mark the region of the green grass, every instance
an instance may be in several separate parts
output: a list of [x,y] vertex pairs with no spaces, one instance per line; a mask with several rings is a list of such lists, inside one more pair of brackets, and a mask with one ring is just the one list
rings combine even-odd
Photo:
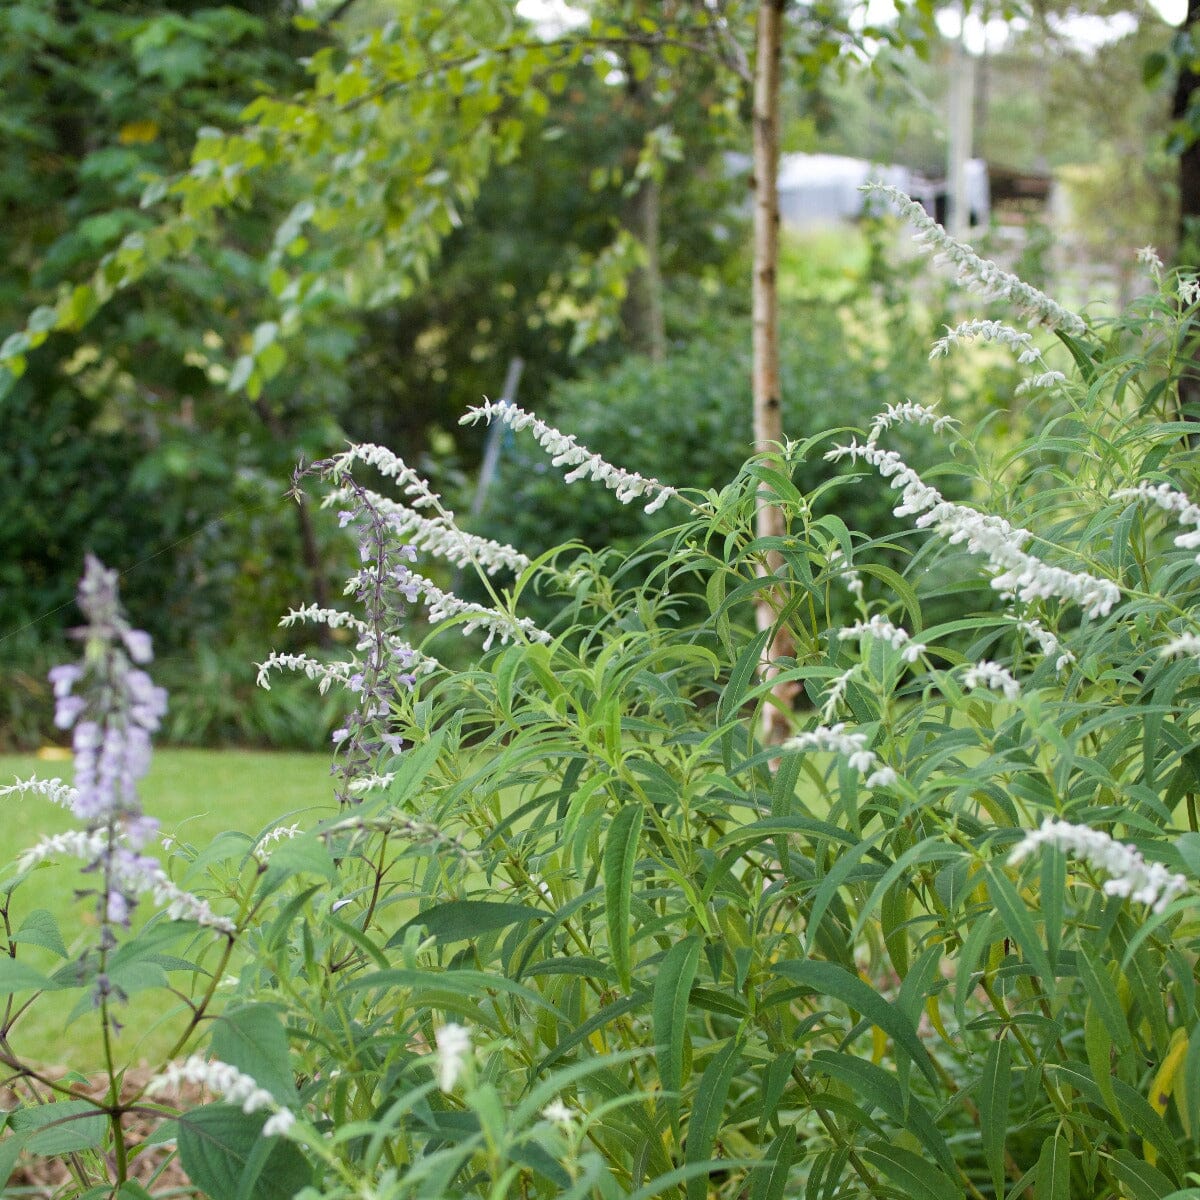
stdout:
[[[333,807],[328,755],[231,751],[167,750],[158,752],[140,790],[146,811],[161,821],[163,833],[202,848],[220,833],[234,830],[252,835],[285,818],[308,824]],[[67,1026],[66,1020],[80,993],[43,994],[12,1028],[10,1044],[27,1061],[93,1071],[100,1063],[98,1021],[87,1012]],[[74,863],[64,862],[41,870],[13,895],[9,921],[17,929],[33,910],[45,909],[55,917],[69,950],[78,951],[89,943],[97,927],[92,898],[76,899],[75,892],[95,885]],[[126,1062],[154,1061],[173,1043],[182,1018],[167,1016],[176,1001],[158,990],[137,995],[119,1016],[126,1027],[119,1040],[118,1055]],[[0,868],[41,837],[75,827],[70,814],[33,795],[5,798]],[[0,756],[0,786],[28,777],[71,779],[71,763],[26,756]],[[43,969],[59,962],[37,948],[22,945],[22,958]]]

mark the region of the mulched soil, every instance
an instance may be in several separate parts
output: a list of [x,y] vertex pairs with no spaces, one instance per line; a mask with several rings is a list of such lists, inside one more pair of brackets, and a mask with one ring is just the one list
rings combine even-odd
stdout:
[[[3,1192],[4,1198],[30,1197],[39,1200],[51,1200],[60,1194],[66,1184],[77,1181],[66,1158],[23,1157]],[[183,1171],[169,1144],[148,1147],[130,1161],[129,1175],[146,1186],[154,1178],[153,1190],[156,1194],[171,1189],[173,1196],[181,1198],[199,1196]],[[179,1108],[196,1106],[207,1098],[200,1089],[184,1085],[177,1094],[159,1093],[154,1102]],[[137,1145],[157,1128],[158,1120],[128,1113],[123,1124],[130,1144]],[[125,1078],[125,1095],[131,1097],[139,1092],[151,1076],[150,1070],[130,1069]],[[72,1090],[79,1095],[99,1098],[107,1092],[107,1079],[99,1076],[88,1085],[76,1085]],[[19,1096],[8,1088],[0,1088],[0,1108],[11,1110],[19,1103],[28,1102],[28,1096]]]

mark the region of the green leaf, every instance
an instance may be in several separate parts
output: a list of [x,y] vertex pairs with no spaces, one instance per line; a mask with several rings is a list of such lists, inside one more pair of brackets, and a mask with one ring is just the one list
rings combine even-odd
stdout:
[[815,960],[790,960],[774,964],[774,972],[801,985],[845,1003],[890,1035],[896,1043],[906,1051],[933,1085],[938,1086],[938,1077],[927,1050],[917,1035],[913,1023],[902,1013],[856,976],[837,964]]
[[[1127,1191],[1131,1200],[1160,1200],[1170,1194],[1181,1195],[1186,1193],[1173,1192],[1171,1180],[1155,1167],[1122,1148],[1114,1153],[1116,1173]],[[1186,1189],[1196,1196],[1200,1198],[1200,1189]]]
[[502,902],[461,900],[445,902],[424,911],[400,928],[388,941],[387,948],[402,944],[407,929],[412,926],[424,927],[432,937],[441,942],[450,942],[472,939],[480,935],[513,925],[546,918],[551,915],[547,911],[523,904]]
[[297,1092],[290,1065],[287,1036],[281,1020],[274,1008],[263,1004],[250,1004],[233,1008],[220,1015],[213,1029],[210,1045],[215,1057],[251,1077],[277,1101],[286,1106],[295,1105]]
[[86,1101],[77,1100],[51,1103],[35,1107],[21,1109],[11,1114],[9,1124],[14,1133],[27,1135],[24,1148],[31,1154],[49,1157],[96,1148],[102,1143],[107,1123],[107,1117],[98,1111],[95,1105]]
[[781,1131],[772,1142],[763,1162],[753,1175],[749,1200],[783,1200],[791,1166],[795,1158],[797,1138],[795,1130],[790,1125]]
[[290,1142],[279,1138],[264,1139],[259,1135],[267,1117],[264,1113],[245,1114],[240,1108],[226,1104],[209,1104],[180,1115],[178,1144],[181,1162],[192,1182],[215,1200],[232,1200],[235,1196],[249,1200],[290,1200],[313,1181],[311,1168],[296,1146]]
[[51,951],[61,958],[67,958],[67,951],[55,918],[48,910],[38,909],[29,913],[17,931],[11,938],[13,942],[39,945]]
[[678,1140],[680,1113],[680,1102],[689,995],[698,968],[701,945],[700,936],[692,935],[672,947],[664,958],[655,982],[652,1006],[652,1021],[659,1073],[672,1123]]
[[743,702],[751,680],[761,661],[762,652],[771,634],[771,630],[767,629],[758,633],[745,648],[731,671],[729,679],[721,693],[721,697],[718,706],[718,723],[723,723],[737,714]]
[[17,1160],[27,1141],[27,1135],[14,1133],[0,1141],[0,1188],[7,1184],[16,1166]]
[[1060,1132],[1056,1131],[1053,1137],[1044,1142],[1037,1165],[1034,1200],[1070,1200],[1070,1169],[1069,1146]]
[[994,864],[990,864],[985,868],[988,889],[996,908],[1003,920],[1005,929],[1021,950],[1046,988],[1051,987],[1054,976],[1047,953],[1037,933],[1027,907],[1006,875]]
[[1090,1072],[1114,1117],[1119,1121],[1119,1108],[1112,1084],[1112,1074],[1111,1057],[1113,1042],[1111,1034],[1100,1007],[1089,1001],[1085,1010],[1084,1027],[1085,1052]]
[[0,955],[0,996],[26,991],[35,991],[53,989],[56,985],[40,972],[10,957]]
[[[730,1039],[709,1061],[699,1082],[687,1130],[685,1161],[687,1165],[696,1165],[709,1159],[722,1120],[732,1078],[740,1063],[741,1048],[736,1039]],[[705,1200],[708,1193],[708,1185],[704,1176],[698,1175],[688,1180],[686,1191],[688,1200]]]
[[980,1129],[985,1158],[997,1196],[1004,1194],[1004,1150],[1007,1131],[1011,1082],[1010,1063],[1011,1052],[1007,1038],[1002,1036],[992,1042],[985,1059],[977,1096],[980,1119]]
[[639,840],[644,814],[640,804],[628,803],[618,810],[609,827],[603,854],[603,866],[606,916],[614,968],[620,985],[627,993],[632,987],[630,957],[631,928],[630,916],[633,880]]
[[899,1126],[906,1128],[919,1139],[930,1155],[946,1172],[953,1174],[955,1166],[950,1150],[929,1112],[920,1101],[911,1095],[905,1097],[895,1076],[867,1059],[843,1052],[818,1051],[813,1057],[813,1069],[832,1076],[849,1086],[871,1106],[880,1108]]
[[963,1193],[942,1171],[919,1155],[894,1144],[874,1142],[862,1152],[862,1157],[875,1166],[894,1182],[905,1195],[913,1200],[961,1200]]

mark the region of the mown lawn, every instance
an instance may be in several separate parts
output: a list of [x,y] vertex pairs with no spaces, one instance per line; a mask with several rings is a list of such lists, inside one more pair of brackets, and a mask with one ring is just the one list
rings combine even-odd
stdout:
[[[253,835],[284,818],[309,824],[333,805],[328,755],[234,751],[161,750],[140,790],[146,811],[161,820],[162,832],[202,848],[222,832],[233,830]],[[93,1015],[86,1013],[64,1029],[64,1023],[80,992],[41,995],[8,1035],[12,1049],[29,1061],[92,1071],[99,1063],[98,1025]],[[76,891],[94,886],[92,877],[82,874],[75,863],[64,862],[41,870],[13,896],[9,914],[12,927],[17,929],[38,908],[55,916],[67,947],[74,952],[85,946],[96,927],[93,898],[76,899]],[[158,1024],[175,1001],[157,990],[136,997],[119,1016],[125,1026],[117,1052],[125,1062],[151,1061],[171,1044],[178,1019]],[[41,837],[75,827],[71,814],[36,796],[4,798],[0,864],[6,865]],[[28,756],[0,756],[0,786],[31,777],[71,779],[71,762]],[[22,947],[39,968],[59,962],[37,948]]]

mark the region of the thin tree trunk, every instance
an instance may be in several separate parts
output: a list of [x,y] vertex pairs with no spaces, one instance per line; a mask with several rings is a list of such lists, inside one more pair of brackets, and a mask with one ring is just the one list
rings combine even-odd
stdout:
[[666,342],[663,303],[663,283],[660,260],[661,220],[661,186],[656,178],[644,179],[630,203],[626,224],[641,245],[645,256],[644,263],[631,274],[628,293],[623,309],[623,320],[630,346],[638,353],[648,355],[653,361],[660,362],[665,358]]
[[[1195,267],[1200,256],[1197,252],[1200,248],[1200,138],[1187,145],[1179,157],[1179,186],[1180,202],[1179,243],[1176,260],[1180,266]],[[1175,121],[1181,121],[1187,116],[1193,97],[1200,88],[1200,77],[1188,67],[1181,67],[1173,98],[1172,115]],[[1188,0],[1187,15],[1183,29],[1194,38],[1200,34],[1200,0]]]
[[[779,233],[778,174],[780,107],[780,69],[784,0],[761,0],[757,15],[753,116],[753,169],[754,209],[752,308],[753,344],[752,392],[755,452],[764,453],[783,441],[779,357],[778,289]],[[779,744],[792,728],[788,714],[797,688],[793,682],[772,688],[772,702],[764,710],[762,735],[766,744]],[[779,674],[778,659],[794,656],[795,646],[789,630],[781,623],[774,633],[765,652],[764,678],[771,679]],[[774,628],[787,597],[777,586],[762,590],[756,603],[756,617],[759,630]],[[760,538],[784,536],[787,528],[782,508],[760,500],[756,518],[756,533]],[[780,554],[769,552],[762,570],[764,577],[778,573],[783,564]]]
[[[627,296],[622,307],[622,323],[629,347],[659,363],[665,358],[666,342],[663,303],[663,281],[660,260],[661,225],[661,183],[655,174],[643,179],[624,207],[623,223],[642,247],[645,261],[630,274]],[[649,80],[637,78],[633,63],[627,61],[625,67],[628,79],[627,96],[634,116],[638,139],[644,137],[651,124],[653,99]]]
[[[1179,156],[1179,218],[1178,243],[1175,259],[1178,266],[1193,269],[1200,264],[1200,137],[1187,144]],[[1185,420],[1200,421],[1200,365],[1193,350],[1193,361],[1178,380],[1178,401],[1181,415]],[[1200,76],[1187,66],[1181,66],[1173,98],[1172,115],[1176,122],[1184,121],[1200,86]],[[1200,33],[1200,0],[1188,0],[1187,13],[1184,29],[1194,40]],[[1197,439],[1193,436],[1187,440],[1194,449]]]

